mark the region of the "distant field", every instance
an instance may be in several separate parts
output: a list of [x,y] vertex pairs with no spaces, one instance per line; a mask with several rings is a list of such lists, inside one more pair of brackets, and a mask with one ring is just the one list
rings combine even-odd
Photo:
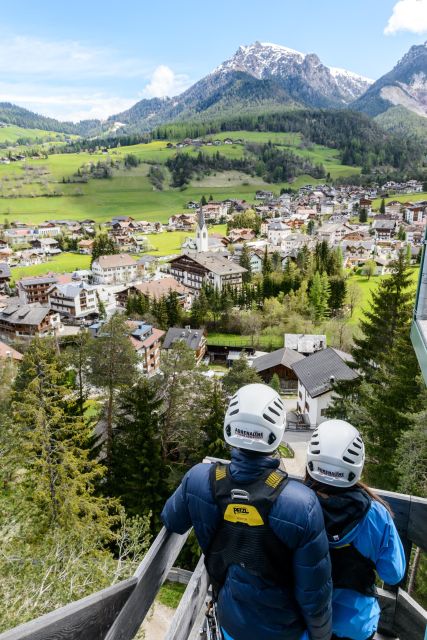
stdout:
[[[387,275],[383,276],[373,276],[368,280],[364,275],[352,275],[349,279],[349,281],[355,281],[360,288],[362,294],[362,298],[359,304],[353,313],[353,315],[349,322],[351,324],[357,324],[363,314],[363,311],[369,307],[372,292],[378,285],[381,280],[388,277]],[[415,296],[415,290],[418,280],[419,270],[418,266],[411,269],[412,273],[412,279],[414,286],[414,298]]]
[[[13,125],[5,127],[0,127],[0,143],[5,142],[15,143],[19,138],[25,138],[33,140],[43,138],[56,139],[54,140],[67,138],[72,137],[59,133],[36,129],[28,129]],[[71,136],[75,138],[78,136]],[[1,156],[1,149],[0,154]]]
[[[108,155],[99,153],[52,154],[47,160],[37,159],[0,166],[0,205],[0,221],[4,218],[31,223],[38,223],[51,218],[83,219],[89,217],[100,223],[105,222],[115,215],[131,215],[137,219],[166,221],[171,214],[184,211],[186,203],[190,200],[198,200],[204,195],[220,199],[231,197],[253,202],[256,189],[268,189],[279,195],[281,188],[297,188],[305,184],[323,182],[308,175],[300,176],[291,183],[267,184],[260,178],[237,172],[216,172],[199,180],[195,179],[187,188],[180,190],[169,187],[170,177],[167,172],[163,191],[156,191],[149,181],[147,175],[150,163],[163,164],[178,151],[167,147],[167,141],[154,141],[149,143],[111,149]],[[302,146],[301,134],[295,133],[281,133],[236,131],[220,133],[211,137],[223,139],[227,137],[240,138],[248,142],[264,143],[270,140],[316,163],[323,163],[327,172],[333,177],[358,173],[361,169],[342,166],[339,162],[339,151],[318,145]],[[141,165],[131,170],[115,170],[113,178],[101,180],[92,179],[87,183],[66,183],[82,167],[89,163],[96,163],[107,158],[120,160],[132,153],[141,160]],[[245,152],[244,144],[201,147],[203,153],[212,154],[218,152],[230,158],[241,158]],[[198,154],[201,148],[187,147],[182,152],[193,154]],[[0,129],[0,134],[12,128]],[[55,192],[62,194],[58,197]]]
[[[386,204],[391,201],[408,202],[414,202],[420,200],[427,200],[427,192],[423,192],[419,193],[408,194],[400,195],[395,195],[384,199]],[[372,205],[373,209],[378,210],[381,204],[382,198],[378,198],[374,200]]]
[[42,275],[49,273],[49,272],[62,273],[72,272],[78,269],[87,269],[90,267],[91,257],[86,255],[70,253],[63,253],[54,257],[46,263],[24,267],[16,267],[12,268],[12,279],[14,282],[24,277]]

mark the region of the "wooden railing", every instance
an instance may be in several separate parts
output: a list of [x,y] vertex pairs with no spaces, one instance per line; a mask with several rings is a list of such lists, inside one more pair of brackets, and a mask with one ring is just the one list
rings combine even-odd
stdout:
[[[72,603],[11,630],[0,634],[0,640],[130,640],[134,638],[165,579],[177,577],[170,571],[188,535],[169,534],[163,527],[133,577],[78,601]],[[379,600],[382,611],[380,630],[402,640],[423,640],[427,623],[427,612],[405,592],[403,581],[399,588],[389,588],[379,589]],[[427,552],[427,499],[378,490],[379,495],[389,503],[394,513],[396,525],[402,540],[408,563],[413,543]],[[197,566],[191,577],[166,636],[166,640],[189,640],[197,637],[200,619],[209,584],[209,580],[201,557]]]

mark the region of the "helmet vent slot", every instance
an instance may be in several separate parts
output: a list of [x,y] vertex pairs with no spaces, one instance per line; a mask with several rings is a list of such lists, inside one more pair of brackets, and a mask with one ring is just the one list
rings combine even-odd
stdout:
[[362,448],[362,446],[355,441],[354,441],[352,445],[353,447],[358,449],[361,450]]
[[349,448],[348,448],[347,452],[352,455],[353,455],[357,456],[358,454],[359,453],[355,451]]
[[311,453],[314,454],[320,454],[320,449],[316,449],[318,450],[312,450]]
[[275,409],[271,406],[270,405],[269,410],[277,416],[280,417],[280,413]]
[[237,404],[238,406],[238,402],[237,400],[232,402],[231,402],[229,406],[232,407],[236,406]]
[[279,399],[275,399],[277,400],[274,400],[274,404],[280,409],[283,409],[283,404]]
[[314,445],[319,445],[319,441],[312,441],[311,444]]
[[263,413],[263,418],[273,424],[275,424],[275,423],[274,419],[273,419],[265,413]]
[[238,413],[239,411],[240,410],[236,409],[232,411],[231,411],[229,415],[234,415]]
[[343,456],[343,460],[348,463],[353,464],[354,464],[354,460],[351,459],[345,456]]

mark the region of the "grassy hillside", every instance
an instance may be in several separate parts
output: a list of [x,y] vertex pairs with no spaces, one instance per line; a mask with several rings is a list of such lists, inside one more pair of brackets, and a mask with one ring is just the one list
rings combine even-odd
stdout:
[[[177,149],[168,149],[166,141],[154,141],[148,144],[141,144],[113,149],[108,154],[84,152],[52,155],[46,160],[32,160],[0,166],[0,220],[5,219],[36,223],[51,218],[69,218],[73,219],[92,218],[101,223],[109,219],[114,215],[127,214],[139,219],[166,221],[170,215],[184,210],[187,201],[200,199],[202,195],[212,195],[215,200],[232,197],[253,201],[256,190],[268,188],[279,195],[281,188],[291,187],[297,189],[303,184],[320,182],[309,176],[300,176],[291,183],[267,184],[260,178],[237,172],[214,173],[199,180],[195,180],[183,190],[173,189],[169,186],[169,179],[165,180],[163,192],[155,190],[147,177],[150,163],[164,164],[168,158],[177,153]],[[339,151],[318,145],[303,146],[300,134],[272,133],[237,131],[232,134],[234,139],[241,138],[245,141],[263,143],[270,140],[316,163],[322,163],[333,178],[360,172],[360,168],[342,166],[339,161]],[[113,160],[121,160],[128,154],[134,154],[142,163],[137,167],[129,170],[117,169],[111,179],[90,179],[88,183],[64,183],[86,164],[105,161],[107,157]],[[241,158],[245,152],[244,144],[204,146],[202,151],[207,154],[220,153],[230,158]],[[200,149],[187,147],[185,153],[198,154]],[[225,138],[231,134],[218,134],[218,138]]]
[[[386,204],[391,201],[398,201],[403,203],[406,202],[413,202],[423,200],[427,200],[427,192],[423,192],[419,193],[400,195],[394,195],[384,199]],[[378,198],[374,200],[373,205],[373,210],[378,210],[381,204],[382,198]]]
[[28,139],[34,141],[40,139],[47,140],[45,139],[54,140],[63,140],[65,136],[59,133],[51,132],[40,129],[25,129],[21,127],[13,125],[4,127],[0,127],[0,143],[8,142],[13,144],[18,140],[22,138]]

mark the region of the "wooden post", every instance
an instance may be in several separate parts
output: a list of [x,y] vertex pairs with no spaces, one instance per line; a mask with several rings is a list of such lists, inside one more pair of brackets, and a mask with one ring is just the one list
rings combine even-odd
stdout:
[[131,640],[135,636],[151,606],[160,587],[166,578],[189,534],[180,535],[169,532],[163,527],[133,576],[138,580],[136,586],[105,638],[105,640]]
[[184,593],[167,634],[164,640],[187,640],[205,600],[207,594],[209,583],[209,578],[204,563],[204,557],[203,554],[200,558],[192,577]]

